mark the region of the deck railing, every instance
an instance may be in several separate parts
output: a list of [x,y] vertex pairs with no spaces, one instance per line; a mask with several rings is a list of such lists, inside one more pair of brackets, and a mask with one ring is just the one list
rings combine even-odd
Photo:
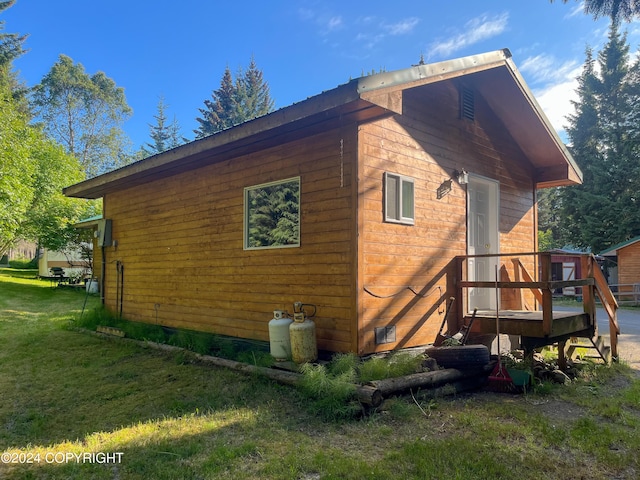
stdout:
[[[500,289],[501,297],[499,308],[505,310],[542,310],[542,326],[544,336],[551,335],[553,324],[553,290],[570,287],[581,287],[583,309],[588,315],[595,332],[597,333],[596,308],[596,295],[600,300],[609,318],[611,349],[612,357],[617,358],[617,339],[620,331],[617,319],[618,304],[594,256],[590,254],[580,255],[581,265],[581,277],[574,280],[552,280],[551,252],[539,252],[535,253],[521,253],[474,255],[460,256],[457,263],[458,306],[462,312],[469,312],[468,293],[475,289]],[[499,277],[470,280],[468,268],[470,260],[496,263],[498,265]]]
[[638,306],[640,305],[640,283],[630,283],[626,284],[613,284],[609,285],[610,288],[619,305],[625,304],[629,305]]

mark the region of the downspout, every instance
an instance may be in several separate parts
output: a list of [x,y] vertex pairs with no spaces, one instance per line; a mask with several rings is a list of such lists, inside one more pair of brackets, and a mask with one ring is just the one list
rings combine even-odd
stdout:
[[119,318],[122,318],[123,308],[124,283],[124,266],[121,261],[119,264],[120,283],[119,304]]
[[101,299],[101,303],[104,307],[105,303],[105,289],[106,269],[106,265],[105,248],[103,245],[101,248],[102,253],[102,257],[101,264],[102,264],[101,271],[101,279],[100,283]]

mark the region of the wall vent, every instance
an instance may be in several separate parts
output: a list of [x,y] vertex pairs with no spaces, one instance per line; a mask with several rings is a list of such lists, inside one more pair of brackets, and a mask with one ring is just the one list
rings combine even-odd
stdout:
[[474,90],[470,88],[466,87],[461,87],[460,92],[460,117],[467,120],[474,121],[475,117],[475,99]]

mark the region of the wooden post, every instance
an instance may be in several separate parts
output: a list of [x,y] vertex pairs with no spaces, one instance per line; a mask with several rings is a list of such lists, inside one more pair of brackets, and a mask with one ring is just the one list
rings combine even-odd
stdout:
[[590,273],[593,277],[595,282],[594,293],[597,292],[602,302],[603,307],[607,313],[609,318],[609,327],[610,335],[611,353],[613,358],[618,358],[618,351],[617,347],[618,337],[620,330],[617,319],[617,314],[618,304],[607,283],[606,279],[597,264],[595,258],[591,255],[591,262],[593,267]]
[[558,342],[558,366],[561,370],[566,372],[567,368],[566,347],[566,340],[563,340]]
[[551,254],[547,252],[540,254],[541,268],[542,300],[543,326],[543,333],[546,337],[551,334],[553,317],[552,307],[552,292],[550,287],[551,275]]
[[[597,335],[597,326],[595,300],[595,284],[593,285],[586,285],[581,287],[583,302],[583,311],[589,315],[589,319],[594,328],[594,335]],[[594,267],[593,265],[594,261],[591,256],[582,255],[581,258],[581,262],[582,278],[594,278]]]
[[468,260],[466,256],[457,256],[456,259],[456,307],[458,318],[458,320],[464,322],[464,318],[468,311],[468,299],[464,288],[459,286],[460,282],[468,280],[467,274],[468,264]]
[[609,325],[610,335],[611,355],[614,360],[618,360],[618,346],[617,348],[618,340],[618,336],[619,330],[617,324],[617,310],[613,309],[613,318],[610,318]]
[[[514,277],[514,282],[521,282],[520,262],[519,258],[515,258],[511,260],[513,265]],[[524,303],[524,290],[520,288],[521,289],[517,289],[516,299],[518,303],[516,307],[517,310],[522,310]]]

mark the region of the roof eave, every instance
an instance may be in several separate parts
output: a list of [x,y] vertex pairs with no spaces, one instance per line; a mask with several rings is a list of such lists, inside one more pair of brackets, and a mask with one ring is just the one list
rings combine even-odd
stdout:
[[169,170],[173,165],[179,164],[187,166],[190,161],[194,163],[202,159],[207,153],[228,145],[246,145],[254,138],[269,132],[292,125],[301,120],[315,116],[321,119],[327,118],[339,107],[358,101],[357,82],[353,81],[300,102],[204,138],[190,142],[165,152],[149,157],[126,166],[62,189],[65,196],[84,198],[99,198],[103,196],[108,186],[134,176],[144,176],[153,171]]
[[[520,92],[520,102],[528,111],[529,125],[535,125],[536,134],[532,136],[526,129],[511,132],[536,169],[534,178],[537,188],[543,188],[582,183],[582,173],[530,91],[512,60],[508,49],[495,51],[436,63],[420,65],[392,72],[387,72],[360,78],[305,100],[229,129],[66,188],[63,193],[68,196],[86,198],[98,198],[110,191],[139,184],[152,178],[202,166],[235,154],[241,154],[284,138],[283,133],[292,133],[314,125],[328,125],[327,120],[348,117],[362,119],[402,112],[402,92],[415,87],[477,73],[484,77],[484,89],[489,95],[498,114],[502,114],[509,130],[509,117],[516,118],[487,81],[494,76],[482,73],[505,67],[510,74],[502,77],[513,93]],[[542,139],[546,146],[541,151],[536,144]]]
[[555,179],[545,178],[545,172],[540,172],[537,181],[537,188],[548,188],[558,186],[567,186],[583,183],[583,174],[573,157],[562,140],[539,104],[523,78],[513,60],[509,58],[506,63],[511,73],[540,121],[544,126],[550,139],[554,142],[555,146],[564,158],[566,162],[565,174]]

